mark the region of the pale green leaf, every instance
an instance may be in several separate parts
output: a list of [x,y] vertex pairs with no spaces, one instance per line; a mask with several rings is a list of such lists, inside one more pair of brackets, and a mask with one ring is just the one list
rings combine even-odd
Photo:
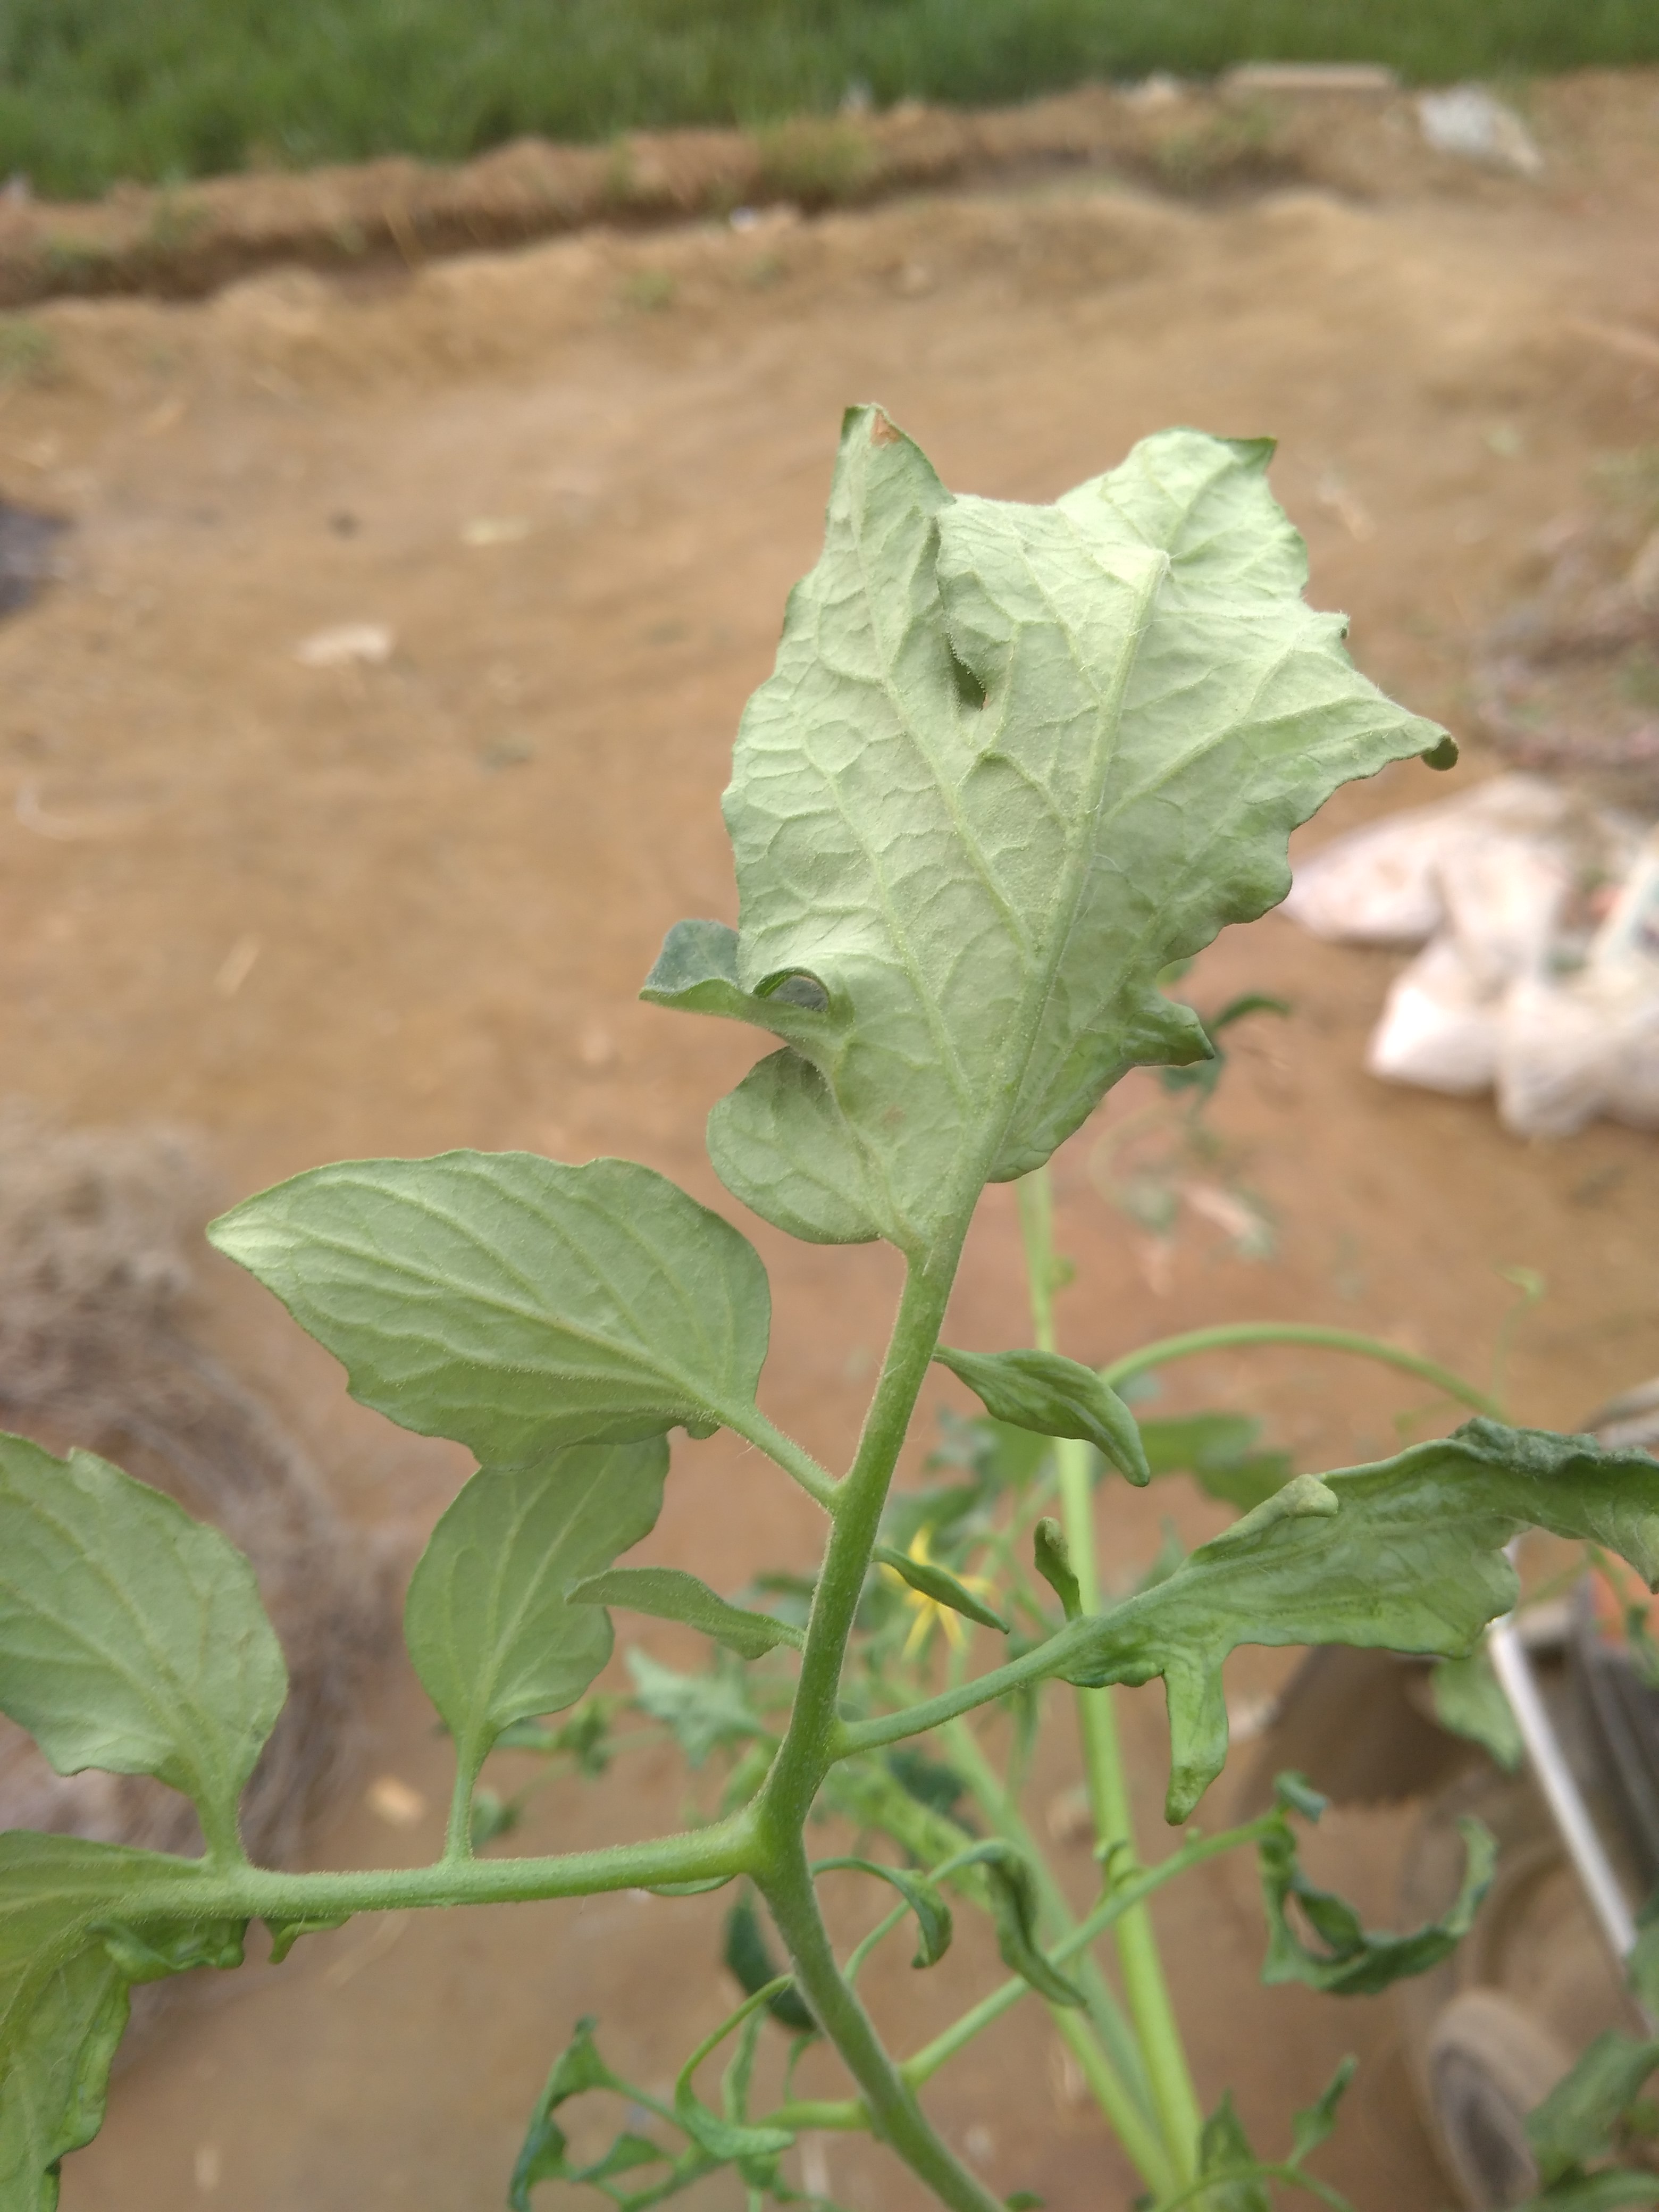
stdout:
[[451,1152],[432,1159],[345,1163],[310,1171],[247,1201],[211,1225],[210,1239],[276,1292],[299,1322],[346,1366],[353,1395],[409,1429],[461,1440],[487,1465],[530,1464],[562,1443],[638,1440],[683,1423],[702,1431],[752,1407],[770,1326],[769,1291],[761,1260],[740,1234],[657,1173],[635,1164],[604,1159],[572,1168],[527,1153]]
[[883,1236],[912,1254],[929,1249],[988,1177],[1011,1178],[1040,1164],[1130,1066],[1196,1060],[1211,1049],[1195,1016],[1157,990],[1159,970],[1285,896],[1286,837],[1340,783],[1439,744],[1441,732],[1396,709],[1350,667],[1339,619],[1307,610],[1304,550],[1265,487],[1268,448],[1173,431],[1143,442],[1120,468],[1045,507],[950,495],[918,450],[877,409],[848,416],[819,563],[791,596],[775,672],[749,704],[726,803],[741,895],[739,934],[693,923],[672,936],[646,990],[656,1002],[746,1019],[785,1041],[710,1117],[710,1153],[728,1188],[781,1227],[823,1242]]
[[1152,1475],[1135,1418],[1128,1407],[1094,1370],[1053,1352],[1027,1349],[990,1355],[972,1354],[941,1346],[933,1356],[976,1394],[989,1413],[1000,1421],[1051,1437],[1070,1437],[1090,1443],[1135,1486],[1145,1486]]
[[52,2212],[58,2201],[58,2166],[62,2157],[91,2140],[101,2124],[109,2068],[126,2021],[131,1984],[204,1965],[240,1964],[244,1923],[190,1914],[189,1890],[204,1876],[202,1863],[65,1837],[14,1831],[0,1835],[0,2212]]
[[707,1634],[746,1661],[755,1659],[784,1644],[798,1649],[805,1643],[801,1632],[774,1616],[730,1605],[696,1576],[680,1570],[657,1567],[614,1570],[592,1576],[572,1587],[568,1600],[574,1606],[617,1606],[685,1625]]
[[1659,1463],[1642,1451],[1605,1452],[1591,1439],[1516,1429],[1477,1418],[1447,1438],[1419,1445],[1388,1462],[1318,1479],[1299,1475],[1150,1589],[1065,1632],[1081,1650],[1061,1670],[1083,1685],[1165,1678],[1172,1736],[1169,1818],[1183,1820],[1225,1761],[1227,1728],[1221,1668],[1227,1653],[1239,1644],[1297,1645],[1336,1643],[1443,1656],[1468,1651],[1486,1623],[1512,1606],[1518,1587],[1502,1547],[1522,1528],[1534,1525],[1620,1552],[1652,1586],[1659,1574]]
[[532,1468],[485,1468],[474,1475],[441,1517],[410,1581],[405,1608],[405,1639],[422,1684],[454,1736],[463,1771],[474,1771],[503,1729],[518,1721],[563,1710],[580,1697],[607,1662],[613,1644],[610,1621],[601,1608],[570,1602],[568,1590],[650,1532],[659,1513],[668,1459],[667,1443],[659,1437],[632,1443],[568,1447]]
[[28,1730],[60,1774],[91,1768],[154,1776],[195,1801],[209,1838],[227,1848],[234,1842],[238,1801],[287,1696],[285,1665],[247,1560],[216,1530],[191,1518],[173,1501],[84,1451],[61,1461],[27,1440],[0,1436],[0,1709]]

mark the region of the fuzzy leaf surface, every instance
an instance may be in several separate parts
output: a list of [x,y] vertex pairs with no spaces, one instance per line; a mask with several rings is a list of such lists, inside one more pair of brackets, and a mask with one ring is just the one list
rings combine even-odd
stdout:
[[1448,1437],[1417,1446],[1389,1461],[1320,1478],[1299,1475],[1152,1588],[1064,1633],[1081,1648],[1059,1671],[1082,1686],[1164,1677],[1172,1735],[1168,1817],[1183,1820],[1224,1762],[1228,1738],[1221,1662],[1237,1645],[1343,1644],[1448,1656],[1468,1651],[1484,1625],[1514,1604],[1518,1585],[1502,1547],[1523,1526],[1617,1550],[1653,1586],[1659,1575],[1659,1464],[1644,1453],[1605,1451],[1588,1437],[1565,1437],[1475,1419]]
[[562,1710],[575,1702],[605,1666],[613,1648],[611,1625],[602,1608],[570,1602],[569,1589],[650,1532],[659,1513],[669,1452],[665,1438],[631,1443],[568,1447],[537,1468],[483,1468],[470,1480],[440,1521],[411,1577],[405,1607],[405,1637],[416,1672],[454,1738],[464,1768],[482,1760],[503,1729],[520,1721]]
[[655,1002],[757,1023],[784,1042],[710,1117],[710,1155],[735,1194],[792,1233],[831,1243],[884,1237],[912,1254],[927,1249],[987,1179],[1010,1179],[1041,1164],[1128,1067],[1205,1059],[1211,1048],[1195,1015],[1158,991],[1158,972],[1285,895],[1287,836],[1342,782],[1437,745],[1443,733],[1395,708],[1349,665],[1340,619],[1306,608],[1304,550],[1265,486],[1270,447],[1176,430],[1143,441],[1119,468],[1046,507],[951,496],[917,447],[873,407],[846,417],[820,562],[791,595],[775,670],[745,711],[726,805],[740,892],[740,931],[688,923],[672,935],[646,991]]
[[590,1577],[570,1589],[570,1602],[576,1606],[617,1606],[685,1625],[705,1633],[744,1660],[757,1658],[784,1644],[799,1649],[805,1641],[801,1631],[773,1616],[730,1604],[697,1577],[683,1570],[657,1567],[616,1569]]
[[194,1800],[209,1837],[222,1842],[234,1836],[238,1801],[287,1696],[286,1668],[248,1562],[219,1531],[193,1519],[171,1499],[90,1454],[76,1450],[64,1462],[25,1439],[0,1436],[0,1708],[30,1732],[56,1771],[67,1775],[89,1768],[151,1775]]
[[[228,1966],[240,1963],[244,1923],[181,1915],[179,1899],[199,1872],[198,1863],[71,1838],[12,1831],[0,1836],[0,2212],[52,2212],[58,2201],[58,2166],[63,2156],[92,2140],[102,2121],[109,2069],[125,2024],[131,1984],[204,1964]],[[158,1885],[167,1892],[173,1909],[158,1917],[154,1905]]]
[[343,1163],[312,1170],[249,1200],[210,1225],[210,1240],[272,1290],[301,1325],[346,1366],[352,1395],[410,1430],[460,1440],[486,1465],[528,1465],[563,1443],[635,1441],[684,1423],[702,1430],[752,1404],[769,1331],[769,1291],[759,1255],[735,1230],[651,1169],[606,1158],[574,1168],[528,1153],[455,1152],[428,1159]]
[[1029,1349],[982,1356],[940,1346],[933,1357],[973,1390],[995,1419],[1048,1437],[1074,1438],[1090,1443],[1135,1486],[1144,1486],[1152,1478],[1138,1425],[1130,1408],[1094,1370],[1053,1352]]

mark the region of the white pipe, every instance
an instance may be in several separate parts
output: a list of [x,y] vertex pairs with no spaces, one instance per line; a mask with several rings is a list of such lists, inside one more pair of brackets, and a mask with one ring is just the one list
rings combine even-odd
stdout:
[[1620,1880],[1595,1827],[1549,1716],[1528,1654],[1511,1614],[1491,1624],[1486,1643],[1498,1678],[1515,1716],[1531,1767],[1604,1937],[1622,1966],[1637,1941],[1634,1919]]

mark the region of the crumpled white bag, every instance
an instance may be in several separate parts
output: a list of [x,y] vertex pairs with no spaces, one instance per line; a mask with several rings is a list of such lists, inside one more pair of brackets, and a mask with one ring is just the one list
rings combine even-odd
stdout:
[[[1604,1112],[1642,1127],[1659,1127],[1659,838],[1627,817],[1595,808],[1542,776],[1502,776],[1437,806],[1410,811],[1333,844],[1299,866],[1285,911],[1316,934],[1339,941],[1378,945],[1424,944],[1426,949],[1395,980],[1368,1048],[1366,1066],[1379,1077],[1465,1096],[1495,1087],[1501,1118],[1517,1134],[1565,1135]],[[1622,884],[1612,912],[1588,941],[1568,923],[1585,871]]]

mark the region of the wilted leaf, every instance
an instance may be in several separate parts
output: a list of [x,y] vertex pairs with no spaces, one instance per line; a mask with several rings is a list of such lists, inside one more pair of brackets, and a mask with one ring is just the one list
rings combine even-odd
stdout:
[[1031,1349],[991,1355],[972,1354],[941,1346],[933,1355],[981,1398],[988,1412],[1000,1421],[1052,1437],[1076,1438],[1091,1443],[1133,1484],[1143,1485],[1152,1479],[1138,1425],[1130,1409],[1095,1370],[1054,1353]]
[[1063,1633],[1081,1649],[1060,1671],[1083,1686],[1165,1677],[1173,1749],[1168,1817],[1184,1820],[1224,1762],[1228,1731],[1220,1668],[1237,1644],[1349,1644],[1441,1656],[1467,1652],[1486,1621],[1511,1607],[1518,1586],[1502,1547],[1522,1528],[1533,1525],[1620,1552],[1651,1584],[1659,1572],[1659,1463],[1641,1451],[1606,1452],[1588,1438],[1571,1438],[1475,1419],[1446,1438],[1419,1445],[1389,1461],[1317,1479],[1303,1474],[1189,1558],[1165,1582]]
[[173,1501],[84,1451],[61,1461],[25,1439],[0,1436],[0,1708],[30,1732],[58,1773],[92,1768],[151,1775],[191,1797],[215,1846],[234,1846],[239,1799],[287,1696],[286,1668],[248,1562],[220,1532],[188,1516]]
[[1002,1838],[987,1838],[958,1856],[958,1864],[981,1866],[988,1882],[989,1902],[996,1930],[999,1951],[1006,1965],[1050,2002],[1063,2007],[1083,2007],[1086,2002],[1082,1992],[1045,1957],[1038,1947],[1036,1932],[1038,1911],[1036,1879],[1030,1863],[1016,1845]]
[[665,1568],[617,1569],[588,1577],[571,1589],[570,1601],[577,1606],[618,1606],[655,1617],[681,1623],[707,1634],[744,1660],[753,1660],[784,1644],[799,1649],[805,1640],[800,1631],[773,1616],[733,1606],[688,1571]]
[[[1349,1904],[1312,1884],[1300,1866],[1296,1841],[1287,1824],[1257,1846],[1270,1938],[1261,1979],[1270,1984],[1297,1981],[1336,1996],[1373,1996],[1396,1981],[1425,1972],[1448,1958],[1468,1929],[1491,1883],[1496,1861],[1496,1844],[1489,1831],[1474,1820],[1460,1822],[1466,1853],[1465,1872],[1457,1897],[1443,1917],[1405,1936],[1369,1934]],[[1314,1940],[1310,1942],[1298,1923],[1305,1923]]]
[[602,1609],[569,1602],[568,1590],[648,1533],[658,1519],[668,1459],[666,1442],[659,1437],[640,1443],[568,1447],[533,1468],[486,1468],[473,1476],[439,1522],[410,1581],[405,1608],[405,1636],[416,1673],[455,1739],[463,1772],[474,1772],[502,1730],[516,1722],[562,1710],[575,1702],[606,1663],[613,1644],[610,1621]]
[[642,1439],[683,1423],[702,1431],[752,1404],[769,1329],[769,1293],[760,1258],[735,1230],[650,1169],[606,1158],[571,1168],[529,1153],[453,1152],[429,1159],[345,1163],[310,1171],[246,1201],[210,1225],[210,1240],[272,1289],[305,1328],[346,1365],[352,1395],[410,1430],[460,1440],[486,1465],[529,1464],[562,1443]]
[[950,495],[911,441],[867,407],[847,417],[820,563],[792,594],[776,668],[745,713],[726,807],[738,866],[741,933],[695,922],[672,934],[646,993],[657,1002],[738,1017],[785,1040],[710,1118],[710,1152],[728,1188],[793,1233],[830,1243],[883,1236],[912,1253],[927,1249],[986,1176],[1010,1179],[1039,1164],[1130,1066],[1199,1060],[1210,1049],[1195,1016],[1156,988],[1161,969],[1284,896],[1286,837],[1340,783],[1433,746],[1442,733],[1391,707],[1346,661],[1340,620],[1305,608],[1304,550],[1265,488],[1269,448],[1176,431],[1144,441],[1120,468],[1045,507]]
[[941,1892],[927,1875],[856,1856],[848,1856],[818,1862],[812,1871],[816,1874],[837,1869],[858,1870],[874,1875],[896,1889],[916,1917],[919,1931],[918,1948],[911,1964],[919,1970],[937,1964],[949,1948],[953,1935],[952,1916]]

